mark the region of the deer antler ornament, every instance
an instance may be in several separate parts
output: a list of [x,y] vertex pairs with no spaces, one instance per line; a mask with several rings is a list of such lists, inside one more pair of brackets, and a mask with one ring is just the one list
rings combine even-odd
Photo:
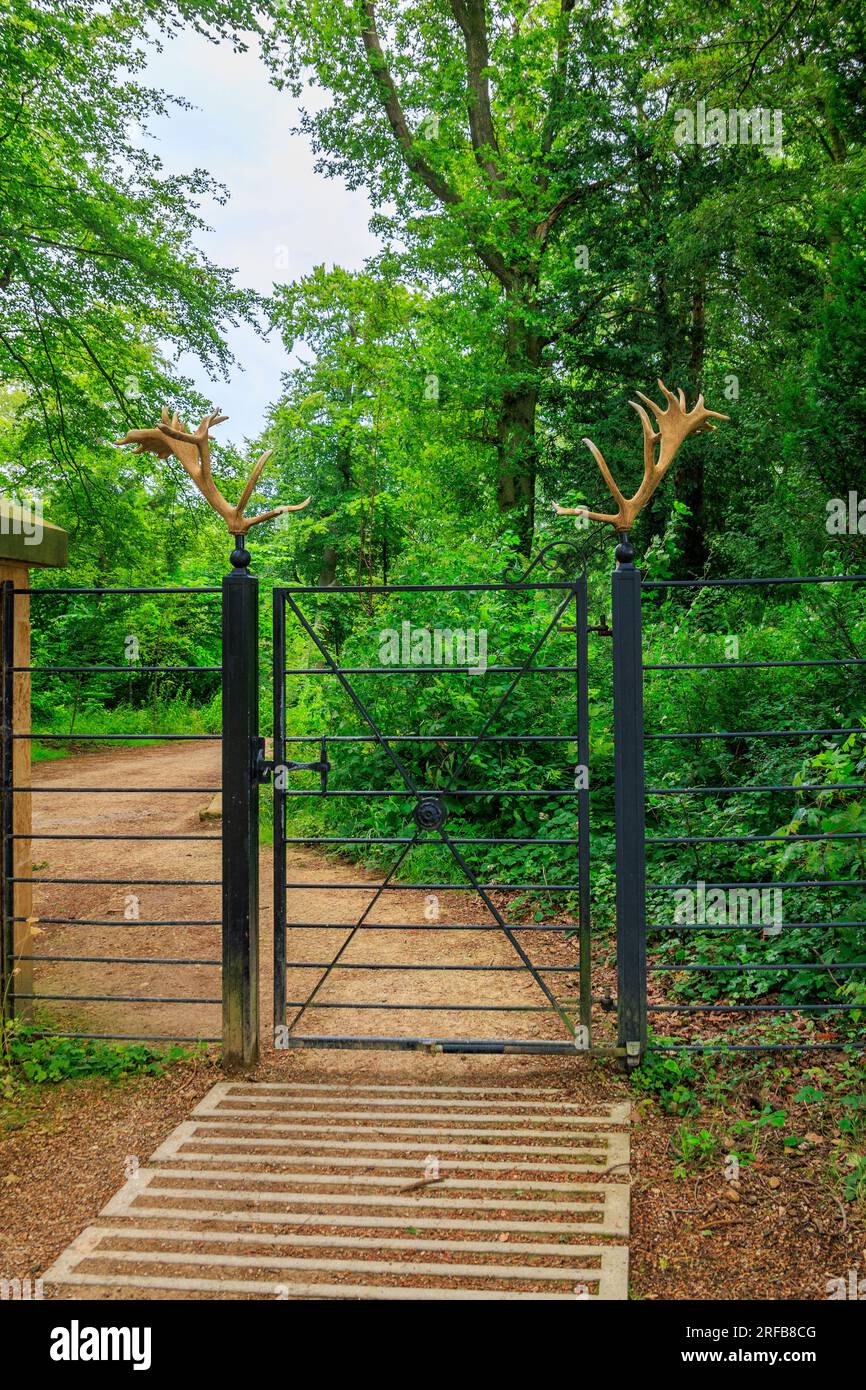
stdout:
[[295,505],[282,505],[250,518],[244,517],[244,511],[266,463],[272,455],[272,449],[263,453],[254,466],[236,507],[227,502],[212,479],[209,430],[227,419],[218,409],[206,415],[193,433],[179,420],[177,412],[170,418],[167,408],[162,408],[161,425],[153,429],[131,430],[116,444],[135,444],[135,454],[150,452],[164,459],[171,453],[178,459],[208,503],[224,519],[231,536],[243,537],[252,526],[288,512],[305,508],[312,498]]
[[644,438],[644,477],[633,497],[626,498],[618,487],[598,447],[589,438],[582,441],[590,450],[617,505],[617,513],[608,514],[591,511],[585,507],[565,508],[556,503],[555,510],[558,515],[582,515],[590,519],[609,523],[620,533],[627,533],[642,509],[658,487],[670,467],[681,444],[689,435],[716,429],[711,420],[728,420],[729,416],[704,408],[703,395],[699,395],[694,408],[687,412],[684,393],[680,390],[675,395],[659,380],[658,385],[669,406],[665,410],[641,392],[635,392],[656,417],[657,429],[653,428],[646,410],[634,400],[629,402],[640,416]]

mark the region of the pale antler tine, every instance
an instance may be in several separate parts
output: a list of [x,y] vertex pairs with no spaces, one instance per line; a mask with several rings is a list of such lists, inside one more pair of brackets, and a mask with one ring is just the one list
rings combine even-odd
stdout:
[[245,531],[255,525],[272,519],[287,512],[300,510],[306,507],[311,500],[312,495],[299,504],[285,504],[248,519],[241,519]]
[[[684,413],[686,410],[686,399],[682,388],[678,388],[677,394],[680,407]],[[703,399],[701,395],[700,399],[701,403]]]
[[161,425],[158,427],[160,432],[170,438],[186,443],[197,442],[195,434],[190,434],[186,429],[173,424],[171,425]]
[[640,417],[644,438],[644,479],[650,477],[656,465],[655,446],[660,441],[660,434],[654,430],[649,417],[643,407],[633,400],[628,402]]
[[242,516],[246,505],[250,498],[265,465],[273,454],[273,450],[267,450],[262,454],[252,470],[237,505],[238,516]]
[[659,422],[666,413],[653,399],[645,395],[642,391],[636,390],[636,394],[653,412]]
[[617,515],[611,514],[604,514],[591,511],[586,506],[574,507],[570,508],[564,507],[557,503],[554,503],[554,510],[556,515],[580,515],[585,516],[592,520],[604,521],[614,525],[618,524],[619,519]]
[[[628,403],[638,414],[641,420],[645,435],[651,436],[654,442],[658,441],[659,435],[654,429],[645,409],[638,403],[630,400]],[[640,395],[642,393],[638,392],[636,394]]]
[[675,394],[667,388],[663,381],[659,377],[658,381],[658,385],[662,393],[669,404],[669,406],[677,406],[679,403]]
[[589,438],[583,438],[582,442],[591,452],[611,494],[618,505],[622,505],[624,498],[601,452]]

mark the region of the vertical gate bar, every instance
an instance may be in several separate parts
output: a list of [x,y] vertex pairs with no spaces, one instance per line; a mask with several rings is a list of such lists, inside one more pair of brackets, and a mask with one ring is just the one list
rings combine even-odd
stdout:
[[621,533],[615,553],[617,564],[612,576],[613,680],[615,776],[616,868],[616,902],[619,1045],[625,1048],[628,1066],[637,1066],[646,1046],[647,1031],[645,889],[645,834],[642,660],[641,573],[634,565],[634,551],[626,534]]
[[586,1031],[584,1035],[587,1047],[591,1045],[592,978],[591,969],[589,795],[588,779],[589,755],[588,612],[586,575],[583,575],[575,590],[575,622],[578,766],[584,770],[577,800],[578,824],[578,872],[579,978],[580,1022]]
[[286,604],[282,590],[274,589],[272,597],[273,609],[273,752],[275,767],[273,782],[274,849],[274,897],[273,906],[274,936],[273,1025],[275,1030],[286,1023],[286,964],[287,954],[286,931],[286,850],[285,831],[286,797],[283,779],[276,770],[285,762],[286,662]]
[[259,1049],[259,976],[258,903],[259,793],[255,771],[258,731],[258,580],[248,572],[250,557],[240,536],[230,558],[235,570],[222,580],[222,956],[223,1063],[228,1068],[256,1065]]
[[3,580],[2,585],[2,634],[0,638],[0,717],[3,721],[0,736],[0,829],[2,836],[0,847],[0,911],[2,915],[2,933],[0,937],[0,1018],[11,1021],[15,1014],[15,986],[14,860],[13,763],[14,754],[13,723],[14,695],[14,618],[15,588],[13,580]]

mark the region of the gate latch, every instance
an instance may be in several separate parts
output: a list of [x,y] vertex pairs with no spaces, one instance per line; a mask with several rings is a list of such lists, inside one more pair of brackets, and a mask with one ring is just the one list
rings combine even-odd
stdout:
[[[602,636],[612,636],[612,629],[608,626],[606,614],[603,611],[600,615],[599,623],[595,625],[587,625],[586,630],[587,633],[595,633]],[[574,625],[559,625],[557,630],[561,633],[576,633],[579,629]]]
[[612,636],[612,629],[609,627],[606,614],[603,611],[600,616],[600,622],[596,625],[591,625],[587,627],[587,632],[595,633],[602,636]]
[[254,779],[260,783],[265,783],[281,768],[287,773],[306,770],[317,771],[320,775],[320,786],[322,794],[327,793],[328,777],[332,766],[327,756],[325,736],[321,740],[319,760],[313,761],[296,761],[286,759],[279,763],[265,757],[265,739],[260,736],[255,740]]

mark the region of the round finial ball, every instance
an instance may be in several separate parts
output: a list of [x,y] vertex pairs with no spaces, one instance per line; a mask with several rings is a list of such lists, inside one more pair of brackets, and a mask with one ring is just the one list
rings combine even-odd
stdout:
[[237,547],[231,551],[229,558],[231,565],[236,569],[244,569],[249,566],[252,558],[251,554],[244,545],[242,537],[236,537]]
[[627,536],[623,536],[615,550],[615,559],[619,565],[629,565],[633,564],[635,553],[634,548],[629,541]]

